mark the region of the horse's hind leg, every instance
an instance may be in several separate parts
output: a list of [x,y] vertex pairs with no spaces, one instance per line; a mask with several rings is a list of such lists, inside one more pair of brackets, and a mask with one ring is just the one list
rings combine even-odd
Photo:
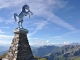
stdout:
[[20,27],[20,20],[18,23],[19,29]]
[[21,22],[21,26],[23,29],[22,22],[23,24],[23,19]]
[[21,24],[22,29],[23,27],[21,22]]

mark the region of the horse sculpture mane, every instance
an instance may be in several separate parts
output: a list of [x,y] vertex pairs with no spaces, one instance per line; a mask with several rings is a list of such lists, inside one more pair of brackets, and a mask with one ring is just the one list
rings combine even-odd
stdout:
[[[24,5],[22,8],[22,10],[20,14],[19,15],[16,13],[14,13],[14,17],[15,21],[17,21],[16,17],[20,18],[19,19],[18,23],[19,29],[20,27],[23,28],[22,24],[23,22],[23,17],[29,15],[29,19],[30,17],[30,13],[32,15],[33,14],[30,10],[28,5]],[[27,12],[25,11],[28,10]]]
[[29,6],[28,5],[24,5],[22,8],[22,10],[25,10],[26,6],[29,10]]

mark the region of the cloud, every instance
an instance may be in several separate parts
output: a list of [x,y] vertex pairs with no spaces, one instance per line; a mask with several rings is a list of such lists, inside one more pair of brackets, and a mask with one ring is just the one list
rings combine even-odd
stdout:
[[0,9],[5,8],[9,8],[19,6],[21,6],[19,5],[26,2],[26,0],[18,0],[20,1],[16,0],[17,1],[11,0],[0,0]]
[[[22,7],[24,4],[25,3],[27,3],[30,7],[30,8],[34,15],[33,16],[35,19],[38,15],[39,18],[43,18],[43,22],[38,22],[40,23],[34,22],[38,24],[35,25],[36,27],[33,32],[28,35],[31,36],[37,32],[38,31],[44,28],[48,23],[48,22],[52,22],[56,24],[69,30],[75,30],[75,28],[71,25],[63,20],[59,17],[54,14],[55,11],[61,8],[64,8],[66,6],[67,2],[68,1],[60,0],[46,0],[48,1],[40,0],[18,0],[20,1],[16,0],[18,1],[10,0],[12,1],[6,0],[8,1],[4,0],[1,0],[0,3],[1,3],[0,6],[1,10],[3,8],[14,8],[15,10],[15,7],[18,9]],[[8,20],[4,23],[13,23],[13,20]],[[45,18],[46,21],[44,21]]]
[[68,45],[72,43],[72,42],[67,41],[62,44],[64,45]]
[[12,38],[13,36],[6,35],[2,34],[0,34],[0,40],[2,38],[6,38],[7,39],[8,38]]
[[1,29],[0,32],[0,45],[6,44],[4,45],[10,44],[13,37],[14,36],[6,35],[5,36],[5,31],[4,33]]
[[4,45],[4,46],[8,45],[7,46],[11,44],[11,42],[10,41],[0,40],[0,46]]
[[[61,41],[66,40],[68,42],[65,42],[65,44],[70,41],[70,39],[74,38],[73,37],[74,35],[77,40],[79,38],[77,38],[80,34],[80,29],[76,30],[75,30],[68,32],[67,32],[63,34],[62,35],[49,37],[49,40],[55,39],[53,40]],[[68,41],[68,39],[69,39],[69,40]],[[74,39],[73,40],[74,42]],[[63,44],[64,44],[64,43],[63,42]]]
[[30,45],[40,45],[38,46],[46,45],[50,45],[50,40],[46,40],[41,38],[29,38]]
[[65,41],[61,43],[57,42],[58,43],[52,43],[51,45],[61,46],[64,45],[69,45],[73,43],[69,41]]
[[13,36],[2,34],[0,34],[0,45],[10,45],[12,40]]
[[76,30],[74,30],[70,32],[68,32],[61,36],[66,36],[75,34],[80,33],[80,29]]
[[0,17],[0,22],[3,22],[4,20],[5,19]]
[[50,39],[59,40],[63,40],[63,36],[53,36],[55,37],[50,37]]
[[[39,1],[36,0],[35,1],[31,1],[33,2],[28,5],[30,5],[33,12],[37,15],[41,15],[46,16],[42,14],[44,14],[44,13],[50,11],[51,12],[52,11],[53,13],[55,9],[58,8],[63,8],[66,4],[66,2],[59,0],[46,0],[48,1],[41,0],[37,0]],[[46,14],[47,14],[48,13],[46,13]]]
[[12,19],[5,19],[1,17],[0,18],[0,23],[10,24],[8,23],[13,24],[14,24],[15,20],[11,18]]
[[29,44],[32,45],[42,46],[47,45],[58,45],[56,46],[67,45],[74,43],[69,41],[57,42],[53,42],[50,40],[45,40],[38,38],[30,38],[34,40],[33,43]]
[[7,26],[3,27],[1,28],[10,28]]
[[40,45],[41,46],[46,45],[50,45],[50,41],[48,40],[42,41],[44,40],[34,40],[34,45]]
[[53,14],[51,15],[53,16],[49,15],[51,16],[50,19],[52,22],[56,24],[69,30],[75,30],[75,28],[71,25],[63,20],[57,16]]
[[51,41],[47,40],[46,39],[46,43],[49,43]]
[[4,33],[1,29],[0,32],[0,34],[6,33],[5,32]]
[[[38,0],[38,1],[37,0],[20,0],[18,1],[18,0],[15,1],[14,0],[0,0],[0,8],[8,8],[8,7],[15,7],[16,6],[17,7],[17,6],[20,6],[20,3],[21,5],[23,4],[24,5],[25,4],[33,5],[33,7],[37,7],[38,8],[42,7],[43,9],[46,6],[50,7],[50,5],[53,5],[53,7],[58,6],[58,8],[60,7],[61,8],[64,7],[64,5],[66,4],[66,2],[64,2],[64,0],[61,1],[61,0],[47,0],[47,1],[44,1],[44,0]],[[42,4],[41,4],[42,3]],[[34,4],[34,5],[33,4]]]
[[35,23],[36,27],[34,31],[34,32],[31,33],[27,36],[31,36],[37,32],[37,31],[42,29],[43,27],[44,29],[44,25],[45,27],[48,23],[48,20],[44,21],[38,23]]
[[[53,13],[56,8],[57,6],[57,8],[61,8],[65,7],[66,3],[66,2],[58,0],[57,1],[55,0],[51,0],[44,2],[44,0],[40,0],[42,1],[35,1],[29,6],[32,6],[32,10],[34,14],[35,17],[35,15],[38,16],[42,17],[46,19],[46,21],[41,22],[37,24],[35,29],[30,35],[36,34],[35,33],[39,30],[40,30],[44,28],[44,26],[46,26],[48,22],[51,22],[60,26],[69,30],[75,30],[75,28],[70,24],[66,22],[59,17],[57,16]],[[43,3],[42,4],[42,2],[43,2]],[[33,7],[33,5],[34,5],[34,6]],[[36,6],[35,7],[35,5],[36,5]],[[40,7],[41,7],[41,8],[40,9]],[[35,11],[35,9],[36,9],[36,10]]]
[[7,24],[11,23],[9,24],[14,24],[15,21],[11,19],[12,20],[6,20],[5,23]]
[[74,9],[76,7],[74,6],[69,6],[68,8],[64,9],[64,11],[68,11]]

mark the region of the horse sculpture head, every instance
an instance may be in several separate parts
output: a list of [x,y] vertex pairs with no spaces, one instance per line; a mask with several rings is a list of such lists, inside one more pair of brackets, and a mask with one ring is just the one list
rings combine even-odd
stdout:
[[29,6],[28,5],[24,5],[22,8],[22,10],[29,10]]

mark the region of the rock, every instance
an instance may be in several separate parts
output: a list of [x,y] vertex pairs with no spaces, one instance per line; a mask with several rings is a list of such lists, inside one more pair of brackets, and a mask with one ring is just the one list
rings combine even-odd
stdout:
[[22,29],[18,28],[20,29],[15,29],[14,31],[15,35],[13,39],[9,50],[6,56],[6,58],[1,59],[4,60],[28,60],[26,59],[33,60],[34,59],[30,46],[28,41],[26,33],[27,35],[28,31],[29,30],[24,29],[20,28]]

